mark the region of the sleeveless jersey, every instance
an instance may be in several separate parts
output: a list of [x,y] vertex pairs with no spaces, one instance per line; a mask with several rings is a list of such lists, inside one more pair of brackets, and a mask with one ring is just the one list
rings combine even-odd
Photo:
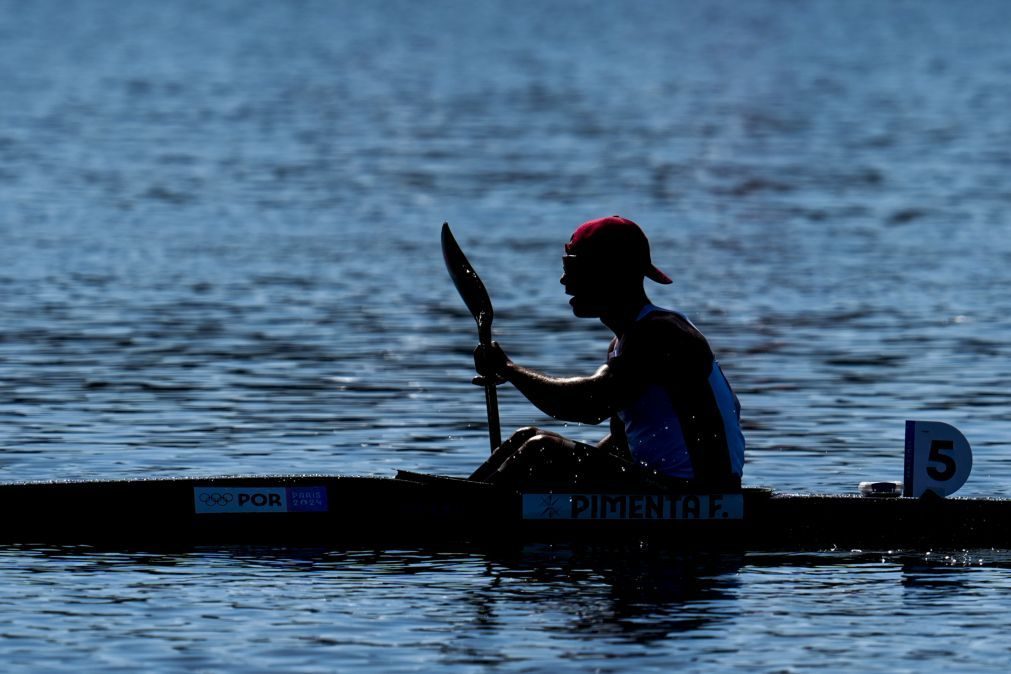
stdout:
[[740,426],[740,405],[703,335],[684,315],[648,304],[641,311],[634,324],[621,338],[613,341],[608,356],[609,367],[625,389],[636,393],[619,408],[617,417],[634,460],[655,471],[674,478],[696,480],[712,484],[738,484],[743,471],[745,442]]

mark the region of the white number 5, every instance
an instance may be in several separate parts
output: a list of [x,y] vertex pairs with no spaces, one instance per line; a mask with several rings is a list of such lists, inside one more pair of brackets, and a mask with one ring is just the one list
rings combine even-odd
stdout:
[[904,496],[919,497],[929,490],[942,497],[951,495],[963,485],[971,472],[972,462],[971,449],[967,440],[958,430],[947,424],[939,422],[906,421]]

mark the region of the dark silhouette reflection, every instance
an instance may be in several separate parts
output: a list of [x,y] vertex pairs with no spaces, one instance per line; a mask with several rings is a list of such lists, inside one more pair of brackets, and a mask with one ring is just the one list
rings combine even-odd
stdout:
[[494,605],[522,599],[527,605],[536,604],[538,610],[568,617],[547,630],[615,638],[636,643],[647,643],[665,638],[672,633],[692,631],[721,621],[731,616],[710,609],[733,596],[737,583],[737,574],[744,562],[744,554],[656,551],[642,547],[552,545],[548,546],[527,546],[510,554],[490,554],[488,569],[493,581],[481,595],[473,597],[476,609],[485,619],[494,613]]
[[[76,573],[173,568],[182,566],[206,569],[237,564],[250,571],[263,570],[271,574],[319,574],[324,584],[350,570],[365,571],[372,577],[402,578],[424,576],[449,589],[448,606],[469,617],[465,622],[469,631],[488,634],[508,631],[516,608],[558,617],[544,630],[567,635],[604,637],[630,643],[650,643],[675,633],[701,629],[731,617],[727,610],[737,585],[737,574],[746,559],[743,554],[682,553],[637,546],[520,546],[506,550],[334,550],[310,548],[220,547],[161,552],[99,549],[85,546],[55,547],[20,546],[41,562],[61,560],[72,564]],[[498,654],[467,644],[446,646],[466,662],[498,662]]]

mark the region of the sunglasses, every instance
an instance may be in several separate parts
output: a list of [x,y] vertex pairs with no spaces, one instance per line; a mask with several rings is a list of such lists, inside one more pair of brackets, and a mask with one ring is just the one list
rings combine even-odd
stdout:
[[562,263],[564,274],[574,274],[586,268],[587,264],[587,260],[574,255],[569,255],[567,254],[562,256]]

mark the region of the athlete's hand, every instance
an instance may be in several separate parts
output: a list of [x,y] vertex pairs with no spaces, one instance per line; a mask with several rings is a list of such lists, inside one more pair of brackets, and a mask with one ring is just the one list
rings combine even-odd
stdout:
[[473,383],[483,387],[490,378],[497,385],[506,382],[505,374],[506,366],[510,361],[498,343],[493,341],[490,345],[479,345],[474,352],[474,361],[478,376],[473,379]]

